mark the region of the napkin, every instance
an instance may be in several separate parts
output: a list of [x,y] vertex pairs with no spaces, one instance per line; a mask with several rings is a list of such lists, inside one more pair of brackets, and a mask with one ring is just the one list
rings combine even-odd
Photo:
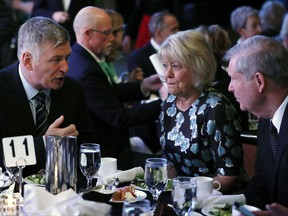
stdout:
[[39,187],[32,185],[26,184],[24,187],[24,202],[23,209],[24,215],[34,216],[47,216],[49,215],[58,216],[74,215],[72,216],[84,215],[86,216],[91,215],[104,216],[109,215],[111,210],[111,206],[107,204],[103,203],[97,203],[93,201],[87,201],[82,198],[82,194],[78,194],[71,189],[60,193],[56,195],[54,195],[46,191],[44,187]]
[[167,87],[167,86],[164,76],[165,69],[163,65],[161,63],[158,58],[157,53],[153,54],[149,57],[149,58],[154,68],[159,76],[160,80],[162,81],[163,85]]
[[244,194],[240,194],[238,195],[214,195],[202,197],[198,197],[197,200],[196,209],[200,209],[206,206],[216,204],[227,204],[225,203],[233,204],[234,202],[245,203],[246,203],[246,200]]
[[97,181],[97,186],[99,182],[99,184],[107,184],[105,183],[110,182],[114,179],[118,177],[120,183],[129,182],[133,180],[134,180],[137,175],[144,174],[144,172],[143,168],[139,166],[140,167],[134,167],[134,168],[123,171],[120,171],[111,175],[105,177],[101,179],[100,180],[100,181]]

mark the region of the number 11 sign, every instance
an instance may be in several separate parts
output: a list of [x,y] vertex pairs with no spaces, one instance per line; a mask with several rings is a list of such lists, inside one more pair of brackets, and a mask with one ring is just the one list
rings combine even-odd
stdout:
[[29,135],[28,136],[24,136],[8,137],[2,139],[4,158],[5,156],[5,163],[6,167],[15,167],[19,160],[20,159],[25,162],[24,166],[27,165],[32,165],[36,164],[36,159],[33,136]]

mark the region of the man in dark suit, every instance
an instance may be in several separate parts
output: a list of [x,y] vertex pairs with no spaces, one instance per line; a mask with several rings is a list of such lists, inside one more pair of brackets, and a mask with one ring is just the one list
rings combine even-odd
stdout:
[[135,50],[127,56],[127,67],[129,72],[133,71],[135,68],[140,67],[143,71],[144,78],[151,75],[156,73],[156,72],[149,58],[150,56],[158,51],[161,45],[165,40],[168,37],[172,34],[176,33],[179,29],[179,23],[174,15],[166,11],[162,11],[160,12],[154,13],[149,22],[149,30],[152,37],[148,43],[143,47]]
[[77,41],[72,48],[72,52],[68,59],[69,69],[69,75],[76,80],[82,85],[88,106],[95,124],[95,134],[101,146],[101,152],[102,156],[117,157],[119,169],[124,169],[131,168],[132,160],[132,155],[130,149],[130,145],[128,128],[133,125],[145,122],[154,119],[156,120],[160,112],[160,102],[159,100],[152,103],[143,105],[129,109],[122,104],[125,102],[139,100],[149,95],[149,91],[159,89],[162,85],[160,80],[157,75],[147,78],[140,82],[116,84],[110,74],[105,61],[105,57],[111,51],[111,45],[115,38],[112,33],[112,25],[109,15],[102,9],[95,7],[85,7],[75,16],[74,25]]
[[[288,171],[288,104],[288,52],[282,44],[274,39],[263,36],[255,36],[240,43],[232,48],[226,53],[225,58],[229,62],[228,73],[231,78],[229,87],[229,91],[233,92],[235,97],[240,104],[240,108],[244,111],[248,111],[260,117],[258,128],[257,141],[257,154],[255,170],[255,175],[249,183],[245,193],[246,203],[263,209],[266,204],[270,204],[276,202],[287,207],[288,205]],[[274,124],[274,132],[270,134],[270,129]]]
[[[176,33],[179,29],[179,24],[175,16],[167,11],[163,11],[154,13],[149,21],[149,30],[152,37],[148,43],[143,47],[135,50],[128,55],[127,60],[127,68],[130,74],[129,77],[129,81],[140,80],[156,73],[156,71],[151,62],[149,58],[152,54],[154,54],[159,50],[160,46],[165,40],[168,37],[172,34]],[[134,126],[130,128],[130,136],[140,138],[143,143],[153,152],[151,153],[157,153],[161,149],[159,141],[156,130],[156,121],[152,121],[144,124]],[[143,77],[136,77],[137,74],[134,74],[136,68],[141,68],[143,72]],[[142,103],[139,101],[134,105],[137,106],[137,103]]]
[[[71,51],[68,32],[60,25],[48,18],[40,17],[35,17],[25,22],[21,27],[19,31],[18,44],[18,55],[19,63],[14,64],[3,69],[0,73],[0,138],[9,137],[27,135],[32,135],[34,139],[37,163],[38,164],[25,167],[23,171],[25,176],[36,173],[41,169],[45,168],[45,148],[43,140],[43,135],[74,136],[78,136],[78,143],[94,141],[92,125],[81,88],[78,83],[70,78],[66,77],[68,70],[67,58]],[[34,99],[38,92],[44,93],[46,97],[45,102],[45,115],[48,119],[42,124],[45,125],[42,132],[38,132],[36,128],[37,118],[37,111],[38,102]],[[0,165],[3,169],[3,151],[1,143],[0,152],[1,158]]]
[[94,5],[94,0],[68,0],[64,1],[60,0],[34,0],[34,6],[31,15],[31,17],[40,16],[44,16],[54,20],[55,21],[60,24],[67,29],[70,35],[70,42],[72,46],[75,42],[76,40],[75,38],[75,34],[73,30],[73,22],[75,17],[79,10],[86,6],[93,5]]

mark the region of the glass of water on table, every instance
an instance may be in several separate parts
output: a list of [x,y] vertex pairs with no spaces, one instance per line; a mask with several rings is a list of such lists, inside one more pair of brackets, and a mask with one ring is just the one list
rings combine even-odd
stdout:
[[192,215],[193,212],[195,208],[197,201],[197,184],[195,178],[191,177],[184,177],[178,176],[180,177],[176,177],[173,179],[172,196],[172,202],[174,210],[179,216],[187,216]]
[[80,169],[83,174],[87,179],[87,189],[93,188],[92,187],[92,179],[96,176],[101,164],[101,155],[100,146],[99,144],[91,143],[84,143],[80,145],[80,153],[79,151],[80,157],[79,156],[80,164]]
[[151,206],[151,210],[155,210],[157,201],[159,196],[164,189],[165,189],[168,178],[167,175],[167,160],[163,158],[147,158],[145,164],[145,174],[144,179],[148,189],[152,195],[153,197],[153,202]]

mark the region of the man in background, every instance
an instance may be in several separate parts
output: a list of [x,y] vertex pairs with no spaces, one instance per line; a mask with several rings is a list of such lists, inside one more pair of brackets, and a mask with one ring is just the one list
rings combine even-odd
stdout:
[[124,169],[131,168],[133,157],[130,147],[129,134],[129,127],[141,123],[146,122],[152,119],[156,120],[159,114],[161,101],[157,101],[137,107],[129,108],[125,107],[122,103],[148,98],[150,90],[158,90],[162,85],[160,80],[157,75],[144,79],[142,82],[124,83],[117,84],[113,79],[105,58],[110,52],[112,43],[115,39],[112,33],[112,26],[110,16],[103,10],[96,7],[84,7],[76,16],[74,22],[74,27],[77,41],[72,48],[72,52],[68,59],[69,69],[70,67],[69,75],[80,83],[84,91],[88,107],[91,113],[95,126],[95,134],[101,147],[101,152],[102,156],[117,157],[119,169]]

